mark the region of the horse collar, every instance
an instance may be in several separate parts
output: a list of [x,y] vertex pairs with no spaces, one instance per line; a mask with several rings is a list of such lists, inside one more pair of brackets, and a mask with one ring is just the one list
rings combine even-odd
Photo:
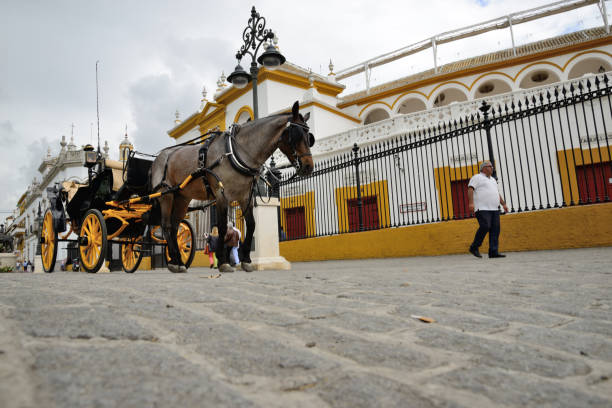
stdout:
[[256,169],[249,166],[240,156],[237,150],[234,149],[234,145],[236,142],[234,137],[236,132],[232,128],[232,132],[226,132],[225,137],[226,157],[227,155],[232,166],[236,170],[240,173],[247,176],[256,176],[260,174],[260,168]]

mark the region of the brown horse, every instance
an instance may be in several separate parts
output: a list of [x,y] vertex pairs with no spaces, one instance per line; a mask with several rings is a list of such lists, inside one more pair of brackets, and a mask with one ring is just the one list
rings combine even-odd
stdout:
[[[200,168],[198,164],[201,145],[191,145],[172,147],[163,150],[154,161],[151,171],[151,186],[160,191],[176,189],[174,193],[159,197],[161,216],[161,225],[171,259],[167,267],[173,272],[186,272],[177,246],[177,233],[179,223],[186,215],[191,199],[208,200],[216,199],[217,220],[220,239],[216,251],[220,272],[230,272],[234,270],[228,263],[223,239],[227,229],[228,205],[237,200],[242,210],[246,223],[245,239],[240,248],[241,268],[248,272],[252,272],[250,250],[255,227],[253,212],[253,189],[265,162],[278,148],[284,153],[300,175],[310,174],[314,167],[310,148],[314,143],[314,138],[305,122],[309,119],[309,112],[303,117],[299,112],[299,105],[296,100],[290,113],[278,114],[250,122],[241,126],[237,132],[216,135],[208,147],[205,166],[208,170],[181,188],[175,189]],[[203,180],[204,176],[209,186],[208,192]]]

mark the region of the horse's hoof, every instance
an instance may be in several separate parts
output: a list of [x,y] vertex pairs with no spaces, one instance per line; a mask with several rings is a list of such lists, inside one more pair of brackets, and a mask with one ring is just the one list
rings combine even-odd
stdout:
[[[168,269],[173,273],[181,273],[186,271],[186,268],[185,270],[181,270],[179,265],[173,264],[168,264]],[[184,269],[184,266],[183,267]]]
[[228,264],[221,264],[218,269],[219,269],[219,272],[226,273],[230,273],[234,272],[234,268],[233,268]]
[[179,268],[179,272],[182,273],[186,273],[187,271],[187,269],[185,265],[180,265]]
[[254,269],[251,263],[242,262],[241,265],[242,270],[246,272],[253,272]]

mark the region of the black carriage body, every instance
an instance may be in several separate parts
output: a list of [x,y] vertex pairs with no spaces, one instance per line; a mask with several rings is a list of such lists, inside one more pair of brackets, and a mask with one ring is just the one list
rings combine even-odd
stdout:
[[[123,168],[121,176],[124,181],[122,185],[117,191],[113,191],[113,177],[117,177],[117,174],[113,175],[113,169],[105,166],[91,177],[89,185],[80,187],[66,206],[66,210],[75,230],[79,230],[82,221],[87,211],[94,208],[101,212],[113,208],[105,204],[110,201],[121,201],[126,200],[136,195],[146,195],[149,191],[149,176],[152,160],[136,157],[132,153]],[[120,234],[122,238],[134,238],[143,234],[147,225],[159,225],[161,217],[157,202],[153,202],[151,211],[144,214],[142,218],[135,221],[131,221],[129,226]],[[107,232],[111,235],[120,228],[121,222],[115,218],[108,218],[107,223]]]
[[108,207],[105,202],[112,200],[112,190],[113,176],[111,168],[106,168],[101,171],[91,178],[89,185],[79,187],[77,191],[70,201],[66,204],[66,210],[75,230],[80,229],[80,224],[86,212],[91,209],[96,209],[100,211],[106,210]]

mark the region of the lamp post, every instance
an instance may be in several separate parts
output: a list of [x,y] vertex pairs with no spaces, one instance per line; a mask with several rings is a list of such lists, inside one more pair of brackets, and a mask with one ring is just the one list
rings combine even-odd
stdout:
[[[234,71],[228,76],[227,81],[231,83],[237,88],[244,88],[251,80],[253,83],[253,103],[254,119],[258,119],[257,80],[259,69],[258,63],[262,65],[267,69],[274,70],[284,63],[286,59],[274,46],[271,41],[274,37],[273,31],[265,28],[266,23],[265,18],[260,15],[253,6],[251,12],[251,17],[248,21],[248,25],[243,32],[243,37],[244,43],[236,55],[238,63]],[[246,54],[251,56],[250,74],[246,72],[240,64],[241,60]],[[265,51],[257,59],[257,54],[262,44],[267,44]]]

